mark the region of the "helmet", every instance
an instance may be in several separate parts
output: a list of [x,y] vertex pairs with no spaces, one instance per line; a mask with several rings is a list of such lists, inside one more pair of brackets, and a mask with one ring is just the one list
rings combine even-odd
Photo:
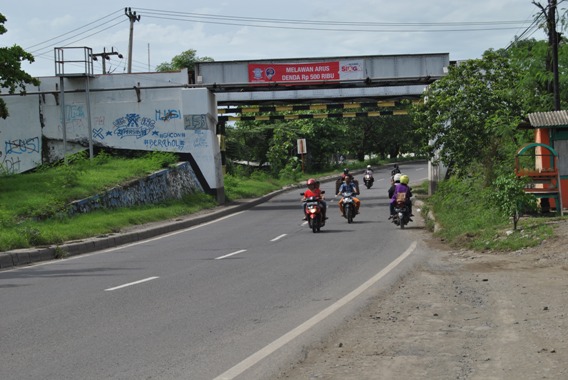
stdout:
[[348,174],[349,173],[349,169],[347,168],[346,167],[343,171],[344,174]]
[[371,165],[367,165],[367,169],[371,169]]
[[316,183],[316,180],[312,178],[311,178],[307,180],[307,184],[308,186],[313,185],[317,184]]
[[408,184],[409,182],[409,177],[406,175],[401,175],[400,178],[400,183],[404,184]]
[[400,173],[396,173],[398,174],[395,174],[393,178],[395,182],[400,182],[401,178],[401,174]]

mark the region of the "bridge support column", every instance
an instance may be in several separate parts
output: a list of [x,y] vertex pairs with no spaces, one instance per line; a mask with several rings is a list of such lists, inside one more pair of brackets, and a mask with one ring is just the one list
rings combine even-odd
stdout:
[[207,89],[203,88],[196,89],[185,89],[181,91],[181,110],[183,117],[184,129],[188,136],[187,140],[190,145],[187,150],[191,155],[198,167],[203,177],[210,192],[216,194],[217,202],[221,204],[225,202],[225,197],[222,164],[219,140],[217,136],[217,103],[215,95]]

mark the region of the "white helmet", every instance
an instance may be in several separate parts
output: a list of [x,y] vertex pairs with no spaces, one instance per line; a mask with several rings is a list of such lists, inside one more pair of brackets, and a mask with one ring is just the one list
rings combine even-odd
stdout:
[[367,169],[371,169],[371,165],[367,165]]
[[399,173],[395,174],[393,178],[395,182],[399,182],[401,177],[401,175],[402,174]]

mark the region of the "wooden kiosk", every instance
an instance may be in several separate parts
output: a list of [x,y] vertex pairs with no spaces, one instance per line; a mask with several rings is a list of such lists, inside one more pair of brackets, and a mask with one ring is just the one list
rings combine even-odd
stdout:
[[[520,148],[517,153],[515,163],[515,173],[517,177],[528,177],[530,182],[525,189],[525,192],[530,193],[540,199],[547,198],[552,199],[554,203],[550,206],[555,208],[557,213],[563,215],[562,207],[561,184],[558,168],[558,153],[551,147],[545,144],[539,143],[529,143]],[[540,162],[542,167],[536,167]]]

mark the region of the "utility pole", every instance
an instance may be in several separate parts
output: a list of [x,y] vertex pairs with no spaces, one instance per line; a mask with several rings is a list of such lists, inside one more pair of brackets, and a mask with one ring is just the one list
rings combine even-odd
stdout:
[[546,65],[547,71],[553,72],[553,81],[548,83],[547,88],[548,92],[552,93],[554,98],[554,110],[560,110],[560,94],[559,83],[558,60],[558,48],[560,40],[560,35],[556,29],[556,20],[557,0],[548,0],[548,6],[545,8],[539,3],[533,0],[534,5],[541,9],[543,15],[545,16],[546,20],[549,47],[547,56]]
[[131,73],[132,71],[132,58],[133,44],[133,40],[134,22],[139,21],[140,21],[140,15],[137,16],[135,11],[133,12],[132,13],[131,8],[125,8],[125,15],[129,18],[130,22],[129,48],[128,57],[128,68],[127,73]]
[[548,22],[549,28],[549,42],[551,46],[552,59],[553,81],[554,105],[554,110],[558,111],[561,109],[560,104],[559,74],[558,69],[558,48],[560,36],[556,29],[556,18],[557,0],[549,0]]
[[106,48],[103,48],[103,53],[91,54],[93,60],[98,60],[97,57],[101,57],[102,59],[102,68],[103,74],[107,74],[106,69],[106,60],[110,60],[110,56],[113,55],[117,55],[119,59],[120,58],[123,58],[122,54],[118,53],[119,52],[114,51],[114,47],[112,47],[110,52],[106,52]]

